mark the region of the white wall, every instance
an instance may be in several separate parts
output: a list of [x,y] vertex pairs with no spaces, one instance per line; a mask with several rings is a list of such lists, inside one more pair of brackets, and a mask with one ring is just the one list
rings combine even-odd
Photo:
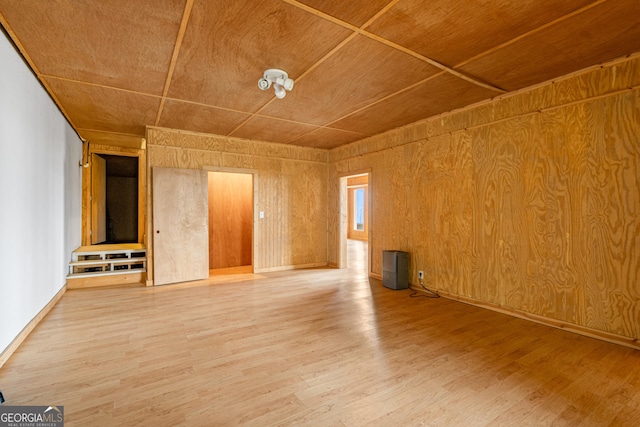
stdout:
[[47,304],[65,284],[67,268],[71,253],[81,243],[81,169],[78,165],[82,155],[81,141],[4,34],[0,33],[0,352],[4,351],[20,332]]

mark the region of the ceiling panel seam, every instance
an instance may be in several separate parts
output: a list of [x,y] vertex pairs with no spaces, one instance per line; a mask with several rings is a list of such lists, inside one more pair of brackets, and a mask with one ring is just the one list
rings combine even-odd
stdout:
[[[433,59],[420,54],[412,50],[399,45],[365,30],[365,28],[371,25],[377,19],[398,3],[399,0],[394,0],[389,3],[360,27],[354,26],[346,22],[293,0],[282,0],[283,2],[299,8],[355,32],[350,39],[358,35],[362,35],[376,41],[407,54],[449,73],[457,77],[482,87],[502,93],[506,93],[506,90],[497,86],[483,81],[477,78],[469,76],[461,72],[447,66]],[[299,80],[323,62],[345,44],[343,43],[303,73],[297,80]]]
[[162,96],[149,93],[145,92],[141,92],[123,88],[96,83],[80,80],[73,79],[52,75],[45,74],[41,74],[42,79],[48,79],[74,83],[81,85],[102,88],[112,90],[139,95],[155,98],[162,98]]
[[78,132],[82,131],[86,131],[90,132],[106,134],[115,135],[140,138],[142,137],[138,134],[119,132],[110,131],[102,130],[97,130],[92,128],[88,128],[80,127],[76,129]]
[[[360,27],[355,26],[311,7],[294,0],[281,0],[286,3],[353,31],[354,32],[295,79],[299,82],[306,76],[350,42],[359,34],[407,54],[438,68],[443,71],[371,103],[303,134],[293,138],[286,143],[290,143],[316,132],[321,128],[341,131],[343,129],[331,128],[330,125],[383,101],[406,91],[446,72],[471,83],[501,93],[506,93],[506,90],[471,77],[450,68],[432,59],[378,36],[363,30],[395,5],[400,0],[393,0],[373,16]],[[227,135],[232,136],[255,117],[274,117],[260,115],[260,112],[270,105],[277,98],[273,97]]]
[[404,47],[374,34],[361,30],[361,34],[395,49],[410,55],[461,79],[490,90],[502,93],[507,93],[506,89],[497,86],[483,81],[475,77],[472,77],[444,65],[430,58],[420,54],[410,49]]
[[158,126],[164,107],[166,99],[173,76],[173,75],[186,30],[193,6],[194,0],[187,0],[185,6],[181,22],[173,52],[163,91],[155,122],[155,126]]
[[[325,61],[353,39],[357,36],[357,32],[355,32],[348,36],[341,42],[330,51],[312,65],[304,72],[299,76],[295,77],[295,81],[298,82],[301,80],[320,64]],[[231,136],[240,129],[247,123],[255,117],[260,116],[260,112],[262,111],[278,98],[274,96],[264,104],[257,110],[250,115],[247,119],[242,122],[227,135]]]
[[586,11],[594,7],[607,1],[608,0],[598,0],[590,4],[558,18],[511,39],[505,42],[465,60],[457,64],[452,68],[459,68],[505,47],[556,24]]

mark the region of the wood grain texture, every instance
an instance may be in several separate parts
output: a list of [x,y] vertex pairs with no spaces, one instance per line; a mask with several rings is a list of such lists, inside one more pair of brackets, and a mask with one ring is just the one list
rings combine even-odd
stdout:
[[[132,137],[119,138],[113,135],[100,133],[98,136],[99,143],[90,142],[90,152],[100,154],[134,157],[138,157],[138,243],[144,243],[146,240],[146,188],[147,179],[146,158],[146,148],[133,148],[131,145],[141,146],[147,143],[139,138],[130,138]],[[82,195],[82,209],[83,214],[82,225],[82,241],[84,245],[91,245],[91,240],[90,232],[91,214],[90,210],[92,191],[91,192],[90,174],[91,168],[83,168]]]
[[[640,231],[640,108],[636,59],[630,59],[498,100],[424,122],[331,151],[329,158],[331,178],[369,167],[376,182],[372,187],[371,275],[381,274],[381,252],[392,248],[410,252],[410,283],[417,283],[417,269],[425,270],[425,284],[446,294],[475,301],[486,306],[548,319],[548,324],[574,325],[576,330],[627,337],[632,342],[640,338]],[[329,185],[330,198],[335,197],[336,185]],[[339,252],[330,247],[331,257]]]
[[569,216],[572,208],[570,202],[570,171],[568,167],[568,153],[566,144],[565,117],[565,110],[561,109],[532,117],[536,138],[530,138],[525,146],[523,170],[524,192],[523,209],[525,213],[523,226],[528,236],[524,268],[527,294],[521,303],[515,306],[531,312],[573,323],[579,323],[579,295],[576,291],[576,285],[570,276],[567,256],[570,225]]
[[[638,0],[549,0],[527,1],[489,0],[469,5],[459,0],[283,0],[241,0],[212,2],[189,0],[141,0],[132,5],[123,0],[95,2],[60,0],[40,5],[38,1],[0,0],[0,24],[76,130],[107,132],[143,136],[146,126],[153,125],[329,149],[501,95],[507,89],[524,88],[630,55],[639,55],[640,33],[636,17],[640,12]],[[273,90],[258,91],[255,83],[267,68],[284,68],[297,83],[285,100],[276,100]],[[417,89],[413,86],[438,73],[458,83],[442,81]]]
[[331,149],[341,145],[347,144],[366,137],[368,135],[327,128],[319,128],[298,138],[290,142],[293,144],[305,147],[314,147],[324,149]]
[[[184,0],[171,0],[128,2],[116,0],[107,0],[96,3],[80,3],[71,1],[47,2],[40,4],[32,11],[26,5],[14,2],[2,2],[2,12],[20,34],[23,42],[43,74],[56,76],[147,93],[161,95],[184,7]],[[71,49],[60,49],[60,41]]]
[[527,114],[534,114],[544,110],[560,108],[594,99],[632,90],[640,86],[640,56],[634,55],[630,57],[568,75],[524,91],[499,96],[494,98],[460,110],[442,114],[378,135],[332,149],[329,153],[329,162],[336,162],[340,160],[354,159],[362,155],[441,135],[488,126],[498,121]]
[[84,277],[71,277],[67,279],[67,289],[77,289],[96,288],[108,286],[116,286],[120,287],[125,285],[138,287],[142,286],[146,279],[145,273],[141,272],[133,272],[125,274],[120,274],[112,276]]
[[20,332],[2,352],[0,352],[0,369],[9,360],[13,353],[17,351],[22,344],[29,336],[38,325],[47,315],[50,311],[58,302],[62,297],[68,288],[65,284],[46,305]]
[[141,137],[145,134],[146,123],[154,123],[156,113],[160,104],[160,97],[137,93],[104,86],[98,86],[52,77],[47,77],[47,82],[53,91],[58,97],[68,113],[74,117],[74,125],[79,128],[102,132],[109,132]]
[[95,244],[105,242],[107,233],[106,214],[106,186],[107,182],[106,175],[106,160],[102,157],[95,153],[91,155],[91,212],[91,244]]
[[147,127],[147,140],[150,145],[152,140],[154,145],[204,150],[212,152],[222,152],[232,154],[237,154],[244,158],[248,156],[257,156],[263,158],[270,158],[317,162],[327,162],[328,150],[300,147],[282,144],[253,141],[245,139],[204,134],[200,133],[181,131],[159,128]]
[[228,134],[245,120],[250,117],[248,114],[216,108],[188,102],[183,102],[176,100],[170,99],[165,102],[158,123],[159,126],[176,129],[190,130],[214,134],[223,135]]
[[[223,4],[195,1],[176,65],[168,95],[172,98],[201,103],[239,111],[253,113],[273,97],[273,92],[247,91],[247,83],[251,81],[251,88],[255,90],[255,83],[267,67],[276,67],[286,70],[294,80],[350,34],[349,30],[286,3],[260,0],[249,2],[227,2]],[[251,96],[237,96],[242,93],[251,93]]]
[[319,128],[311,125],[299,122],[288,121],[273,117],[253,116],[234,131],[230,133],[231,136],[239,138],[251,138],[258,141],[269,141],[284,144],[301,137]]
[[253,231],[253,176],[249,174],[214,172],[208,172],[208,191],[209,209],[208,213],[209,227],[209,269],[225,268],[252,265]]
[[80,134],[83,139],[91,142],[91,145],[100,145],[112,147],[117,147],[116,149],[124,148],[135,149],[144,149],[145,139],[139,137],[114,133],[79,129]]
[[586,156],[583,185],[585,185],[580,202],[582,207],[578,221],[578,231],[583,238],[579,253],[587,262],[582,271],[585,285],[585,323],[590,326],[626,334],[632,332],[637,334],[640,305],[638,254],[638,215],[640,208],[640,147],[638,141],[640,118],[637,94],[630,93],[622,96],[605,99],[585,105],[587,119],[593,131],[587,135]]
[[369,180],[369,176],[367,175],[360,175],[358,176],[348,177],[347,180],[347,186],[350,187],[359,186],[363,186],[368,185]]
[[[258,183],[256,208],[265,214],[263,219],[258,219],[254,232],[254,268],[256,272],[293,267],[300,265],[327,265],[327,236],[326,232],[327,216],[327,176],[326,151],[278,144],[259,143],[235,138],[213,137],[209,135],[165,130],[154,128],[147,131],[149,168],[158,166],[191,169],[201,169],[208,167],[255,169]],[[154,272],[147,272],[151,279]]]
[[132,287],[68,290],[0,370],[2,389],[13,405],[30,405],[35,400],[65,405],[65,426],[173,425],[198,426],[234,425],[257,426],[456,426],[537,425],[634,426],[640,417],[640,352],[446,299],[409,298],[410,290],[392,291],[365,275],[366,260],[360,258],[350,268],[310,270],[214,277],[203,281],[164,287]]
[[299,2],[310,6],[324,13],[358,27],[364,24],[390,2],[388,0],[373,0],[362,3],[352,2],[346,2],[339,0],[335,1],[319,0],[303,0]]
[[[453,110],[498,95],[499,92],[487,89],[456,77],[447,73],[440,73],[431,78],[426,79],[419,84],[405,88],[382,102],[371,105],[331,123],[330,127],[338,129],[371,134],[381,133],[391,128],[403,126],[434,115],[440,112]],[[423,102],[428,98],[430,102]]]
[[203,279],[209,276],[207,192],[207,173],[203,171],[153,167],[153,221],[154,237],[153,241],[154,273],[154,284],[161,285]]
[[[360,35],[351,40],[336,53],[316,67],[299,82],[291,93],[287,95],[286,102],[272,102],[259,113],[268,116],[323,125],[339,119],[349,113],[367,106],[419,82],[440,72],[438,68],[410,55],[367,37]],[[398,69],[404,70],[400,75]],[[327,106],[331,106],[328,112]]]
[[[513,39],[512,43],[469,62],[457,69],[509,90],[521,89],[593,65],[638,52],[640,48],[640,28],[637,24],[636,16],[640,13],[640,4],[635,0],[620,0],[613,2],[601,2],[590,9],[532,33],[521,39]],[[616,39],[622,35],[629,36],[629,42],[620,44]],[[582,37],[575,37],[576,32],[580,32]],[[568,50],[573,53],[567,55]]]
[[549,22],[590,2],[589,0],[572,0],[559,3],[549,0],[521,4],[505,1],[494,1],[481,7],[441,0],[431,1],[427,4],[418,0],[405,0],[395,5],[384,15],[366,29],[371,32],[384,37],[396,43],[449,66],[453,66],[465,59],[472,57],[491,48]]

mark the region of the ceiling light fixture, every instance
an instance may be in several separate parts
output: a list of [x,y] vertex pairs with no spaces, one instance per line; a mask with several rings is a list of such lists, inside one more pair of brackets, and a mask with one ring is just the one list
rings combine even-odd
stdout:
[[258,87],[264,91],[270,88],[273,83],[275,95],[279,100],[286,96],[286,91],[291,91],[294,84],[294,80],[290,79],[285,71],[278,69],[267,69],[264,73],[262,78],[258,81]]

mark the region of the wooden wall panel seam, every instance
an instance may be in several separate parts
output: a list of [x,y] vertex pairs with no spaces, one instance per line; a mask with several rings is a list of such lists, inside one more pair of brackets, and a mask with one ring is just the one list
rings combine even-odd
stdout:
[[186,148],[178,146],[151,144],[149,142],[148,146],[159,147],[182,150],[199,151],[211,154],[227,155],[232,154],[240,155],[244,157],[251,157],[261,159],[268,158],[275,159],[280,161],[295,162],[302,162],[318,164],[327,164],[323,161],[315,160],[299,159],[273,156],[254,154],[250,154],[231,152],[219,150],[210,150],[198,148]]
[[[579,100],[542,108],[512,116],[505,117],[488,122],[452,130],[445,131],[417,139],[413,139],[374,149],[375,150],[367,150],[359,151],[358,154],[348,155],[344,157],[335,157],[333,149],[329,154],[329,163],[345,160],[361,156],[385,151],[396,147],[400,147],[423,140],[427,141],[445,135],[451,135],[457,133],[466,132],[471,130],[495,125],[513,120],[522,117],[530,116],[589,102],[616,96],[626,93],[631,93],[640,90],[640,85],[619,90],[605,94],[586,98]],[[361,144],[365,148],[369,140],[378,138],[381,136],[376,136],[353,143],[354,144]],[[453,114],[464,114],[466,110],[453,112]],[[445,113],[445,115],[436,117],[436,118],[448,116],[452,113]],[[407,125],[412,128],[415,124]],[[339,150],[344,147],[340,147],[334,150]],[[428,120],[434,120],[434,117]]]
[[[640,204],[640,73],[640,56],[609,69],[603,68],[565,80],[553,89],[560,103],[550,103],[551,91],[542,88],[444,117],[429,120],[413,128],[400,129],[330,153],[328,247],[329,264],[338,264],[337,236],[340,219],[333,201],[339,199],[339,178],[368,167],[376,180],[370,184],[372,200],[371,275],[381,274],[381,250],[398,249],[410,252],[410,282],[417,283],[417,269],[425,270],[425,284],[446,294],[452,295],[564,325],[588,335],[615,336],[636,344],[640,333],[640,295],[636,285],[640,282],[638,239]],[[447,131],[435,132],[441,125]]]
[[[188,131],[183,131],[147,126],[147,140],[152,141],[154,145],[165,146],[173,146],[192,149],[202,149],[208,151],[217,151],[247,155],[253,155],[261,157],[312,161],[324,163],[328,162],[328,150],[323,149],[302,147],[293,145],[248,140],[240,138],[206,134]],[[169,143],[164,140],[170,138]]]
[[[306,159],[280,158],[261,156],[257,153],[243,154],[177,146],[189,139],[185,145],[197,145],[203,136],[162,130],[163,144],[155,144],[159,132],[149,129],[147,136],[148,145],[147,166],[148,174],[155,167],[173,167],[191,169],[226,168],[254,170],[257,178],[257,193],[256,210],[265,212],[265,218],[255,218],[254,239],[255,250],[254,259],[254,271],[259,272],[308,266],[327,265],[327,199],[328,165],[325,160],[313,161]],[[151,251],[149,265],[148,278],[153,279],[153,254]],[[148,189],[148,210],[154,198]],[[151,225],[154,217],[148,216],[147,231]],[[262,149],[261,143],[255,143],[253,151]],[[148,247],[152,245],[153,235],[149,235]]]

